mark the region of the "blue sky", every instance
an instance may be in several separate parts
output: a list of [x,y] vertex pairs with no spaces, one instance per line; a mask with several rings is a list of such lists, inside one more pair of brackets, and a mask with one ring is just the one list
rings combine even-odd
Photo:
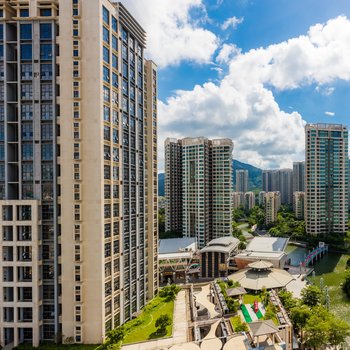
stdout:
[[[162,145],[166,137],[202,136],[213,137],[231,137],[235,143],[234,158],[265,168],[291,166],[291,161],[303,159],[303,128],[306,122],[324,122],[350,124],[350,66],[347,62],[350,56],[350,8],[348,0],[325,1],[327,0],[147,0],[141,3],[136,0],[124,0],[125,4],[141,23],[148,33],[148,54],[159,66],[159,150],[163,152]],[[160,168],[162,168],[162,154],[160,154]]]

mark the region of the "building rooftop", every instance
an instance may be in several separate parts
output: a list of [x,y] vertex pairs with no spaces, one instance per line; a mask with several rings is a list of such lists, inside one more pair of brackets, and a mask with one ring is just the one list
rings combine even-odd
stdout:
[[266,335],[274,334],[279,332],[279,330],[274,324],[272,320],[261,320],[263,321],[258,321],[249,323],[248,325],[253,336],[254,337],[256,337]]
[[177,253],[188,252],[190,251],[195,252],[197,248],[196,238],[192,237],[183,237],[181,238],[175,238],[163,239],[159,240],[159,254],[164,254]]
[[246,249],[246,252],[265,252],[269,253],[274,252],[284,252],[287,246],[289,239],[290,238],[270,237],[254,237],[248,245]]
[[222,237],[215,239],[214,239],[208,243],[206,247],[205,247],[200,251],[201,253],[206,252],[217,252],[228,253],[235,249],[238,245],[240,242],[237,238],[230,236],[225,236],[227,237]]

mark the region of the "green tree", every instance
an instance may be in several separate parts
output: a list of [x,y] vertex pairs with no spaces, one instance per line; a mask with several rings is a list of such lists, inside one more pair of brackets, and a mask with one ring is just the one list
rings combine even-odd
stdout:
[[166,334],[166,329],[171,323],[171,319],[167,314],[163,314],[159,316],[155,323],[156,328],[159,329],[156,331],[160,334]]
[[343,289],[345,293],[346,293],[349,298],[350,298],[350,270],[348,270],[346,271],[345,280],[343,284]]
[[314,285],[310,285],[306,287],[301,291],[301,295],[303,303],[311,307],[318,305],[321,303],[322,293],[319,287],[318,287]]
[[329,330],[330,325],[328,321],[323,319],[317,314],[312,314],[309,318],[306,323],[305,330],[305,345],[314,349],[322,349],[328,343],[329,335]]
[[300,332],[301,342],[303,345],[303,341],[304,329],[308,321],[312,314],[311,309],[306,305],[299,305],[299,306],[292,308],[290,312],[290,317],[293,324],[294,328]]
[[160,297],[164,298],[169,301],[175,300],[176,296],[181,289],[180,287],[175,284],[171,284],[170,286],[166,286],[161,289],[159,293]]
[[346,338],[350,336],[350,326],[344,321],[343,320],[332,317],[332,318],[329,322],[330,325],[329,330],[329,343],[335,347],[342,344],[346,342]]
[[297,305],[297,299],[292,296],[294,295],[290,292],[285,290],[281,290],[278,295],[282,303],[287,311],[291,310],[293,308]]

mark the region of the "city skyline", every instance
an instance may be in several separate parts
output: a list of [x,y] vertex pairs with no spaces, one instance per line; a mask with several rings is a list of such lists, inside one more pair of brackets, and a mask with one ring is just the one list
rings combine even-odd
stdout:
[[[261,168],[291,167],[293,161],[304,160],[304,127],[307,122],[324,122],[349,124],[347,117],[350,113],[350,107],[345,102],[350,92],[348,71],[349,67],[345,59],[349,52],[350,10],[345,0],[334,3],[311,1],[306,3],[299,0],[291,2],[274,0],[263,4],[256,1],[201,0],[174,1],[143,1],[141,6],[136,0],[124,0],[150,34],[147,54],[159,60],[159,85],[160,89],[159,124],[159,172],[163,172],[163,144],[166,137],[182,138],[187,136],[226,137],[233,139],[236,145],[234,158]],[[336,67],[328,62],[335,58],[338,63]]]

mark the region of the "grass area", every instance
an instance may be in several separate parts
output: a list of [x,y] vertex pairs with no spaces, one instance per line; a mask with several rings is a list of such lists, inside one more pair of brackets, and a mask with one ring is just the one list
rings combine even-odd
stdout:
[[243,296],[243,300],[244,304],[254,304],[254,301],[257,300],[258,302],[262,302],[262,300],[260,294],[256,294],[248,293]]
[[99,345],[72,344],[70,345],[66,344],[62,344],[46,343],[40,345],[39,347],[35,348],[30,345],[32,344],[27,344],[25,343],[21,344],[13,349],[24,350],[30,350],[34,349],[43,350],[92,350],[96,349]]
[[350,324],[350,300],[345,293],[344,293],[340,284],[344,282],[345,278],[345,270],[346,262],[350,255],[346,254],[335,254],[329,253],[327,257],[327,254],[315,267],[316,276],[314,277],[310,276],[309,278],[315,285],[320,286],[320,281],[323,277],[323,285],[328,287],[330,299],[330,311],[336,315],[337,317],[346,321]]
[[[124,344],[138,342],[163,337],[171,336],[172,332],[173,313],[174,307],[174,301],[168,301],[158,296],[150,302],[145,308],[139,317],[126,323],[127,332],[123,342]],[[171,325],[167,327],[167,333],[162,336],[157,335],[156,330],[155,323],[158,317],[163,314],[167,314],[171,319]]]

